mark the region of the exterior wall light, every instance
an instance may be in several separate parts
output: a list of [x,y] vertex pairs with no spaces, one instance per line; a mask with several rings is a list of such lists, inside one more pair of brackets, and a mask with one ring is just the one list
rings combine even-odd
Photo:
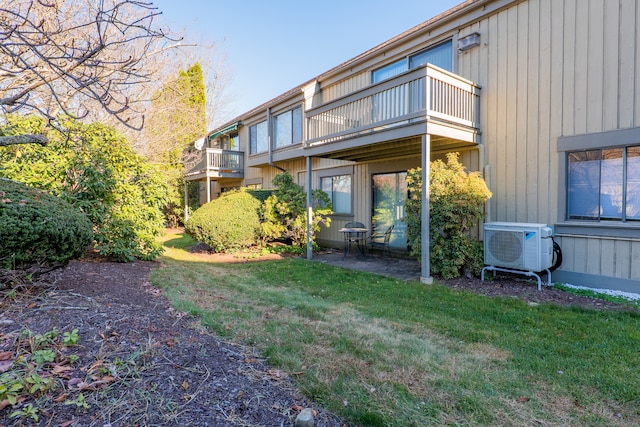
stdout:
[[472,48],[480,45],[480,34],[476,32],[473,33],[458,39],[458,51],[462,52],[466,51]]

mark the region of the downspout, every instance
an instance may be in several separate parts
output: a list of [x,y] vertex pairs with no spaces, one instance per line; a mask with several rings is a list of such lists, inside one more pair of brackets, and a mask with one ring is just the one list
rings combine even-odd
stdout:
[[271,108],[269,106],[267,109],[267,115],[268,137],[268,164],[273,167],[283,172],[287,172],[286,170],[276,165],[273,161],[272,137],[273,133],[273,125],[271,112]]
[[[482,173],[482,177],[490,191],[491,189],[491,166],[486,163],[487,162],[486,147],[478,135],[478,142],[473,146],[460,148],[456,150],[452,150],[448,148],[444,150],[437,150],[432,152],[431,154],[437,154],[450,153],[451,151],[464,152],[478,150],[478,172]],[[485,222],[491,222],[491,204],[489,200],[484,203]],[[480,227],[479,234],[480,240],[484,240],[484,228],[482,224],[478,224]]]
[[[433,151],[432,154],[448,153],[453,151],[457,152],[478,151],[478,172],[481,172],[487,186],[491,191],[491,166],[486,163],[486,149],[485,145],[481,141],[479,136],[476,145],[468,147],[463,147],[456,150],[449,149]],[[490,200],[486,200],[484,208],[485,216],[485,222],[491,222],[491,209]],[[481,241],[483,240],[484,228],[479,223],[479,237]]]
[[[481,171],[484,180],[487,188],[491,189],[490,176],[491,169],[489,165],[486,164],[486,155],[485,146],[482,142],[479,135],[478,137],[479,139],[477,146],[479,158],[478,162],[479,166],[478,170]],[[479,240],[484,242],[484,228],[482,224],[486,221],[490,221],[490,204],[488,199],[484,204],[485,217],[485,221],[481,221],[479,225]]]

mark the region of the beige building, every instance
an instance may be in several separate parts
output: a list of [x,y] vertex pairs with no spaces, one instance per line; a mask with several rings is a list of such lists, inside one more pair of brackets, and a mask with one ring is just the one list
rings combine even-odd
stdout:
[[[338,230],[348,221],[360,221],[373,231],[394,223],[391,245],[395,250],[405,250],[404,201],[407,196],[405,180],[407,170],[456,150],[468,169],[482,172],[494,196],[486,206],[486,221],[548,224],[554,228],[555,240],[562,248],[563,264],[553,274],[553,280],[594,287],[640,292],[640,95],[640,0],[468,0],[234,119],[205,137],[201,164],[191,168],[187,179],[201,181],[201,201],[210,200],[226,189],[242,186],[270,188],[273,176],[286,169],[301,185],[325,190],[335,203],[331,227],[316,236],[320,244],[340,246],[343,238]],[[382,221],[376,213],[383,206],[393,217]],[[423,279],[429,280],[429,260],[423,260]]]

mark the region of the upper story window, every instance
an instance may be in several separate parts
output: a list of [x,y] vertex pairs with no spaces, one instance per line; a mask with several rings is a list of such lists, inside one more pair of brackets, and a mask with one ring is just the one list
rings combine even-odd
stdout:
[[372,78],[372,83],[376,83],[386,79],[391,78],[404,72],[408,70],[408,61],[406,57],[400,60],[373,71]]
[[219,143],[219,148],[224,149],[222,150],[239,151],[240,149],[239,136],[237,132],[228,135],[224,135],[220,136]]
[[383,80],[393,77],[406,71],[423,66],[429,63],[449,71],[453,71],[453,47],[452,40],[448,40],[444,42],[426,49],[420,52],[392,63],[373,71],[372,76],[372,83],[376,83]]
[[252,126],[251,126],[249,130],[250,138],[250,142],[249,146],[250,150],[250,154],[254,154],[266,152],[268,151],[268,130],[267,121],[264,121]]
[[229,135],[229,148],[227,149],[234,151],[240,151],[240,141],[238,132],[233,134]]
[[302,140],[302,111],[301,107],[298,107],[278,115],[274,119],[274,148],[278,148],[293,144],[300,143]]
[[453,71],[453,48],[452,41],[449,40],[438,45],[431,47],[426,50],[411,56],[409,59],[410,64],[409,65],[411,69],[417,68],[425,65],[429,63],[448,71]]
[[590,220],[640,220],[640,145],[626,147],[593,149],[569,152],[567,156],[567,213],[568,219]]

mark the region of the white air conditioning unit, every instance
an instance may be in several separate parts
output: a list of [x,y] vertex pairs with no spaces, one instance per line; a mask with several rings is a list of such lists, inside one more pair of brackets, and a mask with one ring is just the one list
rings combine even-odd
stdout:
[[497,222],[484,223],[484,261],[486,265],[497,267],[535,272],[540,272],[552,266],[553,260],[553,253],[552,228],[544,224]]

